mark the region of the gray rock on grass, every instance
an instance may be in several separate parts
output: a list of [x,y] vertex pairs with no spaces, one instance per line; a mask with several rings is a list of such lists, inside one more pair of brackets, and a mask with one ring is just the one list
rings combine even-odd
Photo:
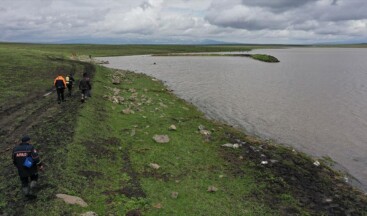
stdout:
[[178,130],[176,129],[178,128],[174,125],[171,125],[169,128],[169,130],[174,131]]
[[94,212],[90,211],[80,214],[80,216],[98,216],[98,214]]
[[155,135],[153,136],[153,140],[154,140],[158,143],[168,143],[170,140],[168,136],[169,135]]
[[172,192],[171,194],[171,198],[176,199],[178,198],[178,194],[180,193],[176,192]]
[[61,199],[65,202],[69,204],[75,205],[74,204],[78,205],[82,207],[87,207],[88,205],[82,198],[75,196],[73,196],[65,194],[56,194],[56,197]]
[[214,186],[209,186],[207,191],[210,192],[214,192],[219,191],[217,190],[219,189]]
[[150,163],[149,166],[154,169],[159,169],[160,167],[158,164],[154,163]]

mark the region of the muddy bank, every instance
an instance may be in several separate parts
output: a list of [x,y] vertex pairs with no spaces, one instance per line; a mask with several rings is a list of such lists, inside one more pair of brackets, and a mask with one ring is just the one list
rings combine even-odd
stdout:
[[[234,143],[238,143],[241,147],[235,150],[229,149],[223,149],[221,152],[222,157],[231,164],[232,173],[239,178],[247,174],[244,170],[245,167],[252,167],[258,182],[262,186],[262,190],[257,191],[250,197],[246,197],[246,199],[259,199],[274,209],[281,209],[284,215],[296,215],[301,214],[305,209],[313,215],[365,215],[367,212],[367,198],[365,194],[345,182],[344,175],[333,170],[323,161],[315,161],[303,153],[282,146],[243,136],[235,132],[230,132],[226,135]],[[282,197],[286,193],[291,193],[296,200],[298,208],[288,202],[287,197]]]

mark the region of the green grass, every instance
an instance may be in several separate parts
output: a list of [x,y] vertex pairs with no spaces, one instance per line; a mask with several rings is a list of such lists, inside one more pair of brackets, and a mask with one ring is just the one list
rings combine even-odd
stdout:
[[[53,87],[53,80],[56,76],[58,70],[63,69],[65,76],[67,72],[81,70],[82,68],[76,64],[70,64],[70,62],[54,61],[50,59],[51,53],[37,50],[27,49],[20,49],[7,47],[0,44],[0,92],[1,90],[0,99],[0,104],[19,97],[28,97],[31,91],[32,93],[39,92],[45,92]],[[60,54],[55,56],[64,58]],[[52,57],[56,55],[52,53]]]
[[[255,180],[250,175],[243,178],[237,178],[228,173],[226,162],[218,156],[219,145],[226,140],[217,140],[213,142],[205,142],[203,137],[198,132],[198,125],[206,125],[212,129],[218,130],[217,136],[222,136],[223,131],[215,127],[195,108],[178,99],[163,88],[162,83],[154,81],[149,77],[137,74],[129,73],[124,73],[125,81],[121,86],[113,86],[111,82],[111,72],[104,68],[99,67],[94,79],[96,83],[93,99],[89,101],[81,112],[75,136],[75,141],[69,146],[68,165],[67,172],[75,174],[83,170],[89,170],[102,174],[89,182],[89,186],[77,181],[73,183],[73,191],[83,188],[77,192],[92,204],[90,209],[100,214],[109,214],[124,215],[128,210],[138,209],[148,215],[195,215],[199,214],[216,215],[273,215],[277,213],[255,201],[243,200],[243,197],[250,196],[250,192],[257,187]],[[118,192],[125,187],[129,187],[129,180],[133,177],[127,172],[122,172],[125,161],[122,156],[128,153],[133,171],[139,178],[142,190],[146,193],[146,198],[129,198]],[[117,105],[107,100],[103,100],[104,94],[113,94],[105,86],[121,88],[123,98],[130,98],[132,94],[128,89],[135,89],[138,94],[136,101],[130,101]],[[94,148],[97,143],[110,151],[112,155],[107,154],[97,155],[90,154],[86,142],[90,142],[90,148]],[[171,140],[168,144],[156,144],[152,138],[156,134],[167,134]],[[135,113],[126,115],[120,112],[127,107],[134,107]],[[157,171],[149,167],[149,163],[158,163],[161,167]],[[206,190],[212,185],[216,186],[219,190],[215,193],[210,193]],[[168,128],[171,124],[175,124],[179,130],[169,132]],[[119,141],[112,145],[102,141],[112,139]],[[179,192],[178,199],[170,198],[172,192]],[[159,209],[152,207],[158,203],[163,206]],[[144,104],[145,99],[153,101],[148,104]],[[102,109],[104,114],[99,118]],[[80,155],[89,155],[81,158]],[[217,205],[221,208],[212,208]]]
[[279,60],[275,57],[270,55],[260,54],[253,54],[250,56],[254,59],[265,62],[271,62],[276,63],[274,62],[279,62]]
[[89,44],[71,45],[64,45],[26,44],[0,43],[0,48],[11,49],[14,51],[23,51],[34,50],[42,52],[50,52],[59,54],[70,57],[74,54],[78,56],[82,55],[87,56],[92,55],[93,57],[100,56],[118,56],[131,55],[154,54],[180,53],[195,52],[214,52],[237,51],[248,51],[254,49],[264,48],[285,47],[283,46],[260,46],[238,45],[93,45]]

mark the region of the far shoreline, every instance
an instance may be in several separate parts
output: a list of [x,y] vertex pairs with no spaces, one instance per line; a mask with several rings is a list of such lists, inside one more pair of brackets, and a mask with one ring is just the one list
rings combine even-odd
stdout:
[[151,56],[165,57],[178,56],[182,56],[186,57],[191,56],[196,56],[215,57],[227,57],[225,56],[232,57],[247,57],[264,62],[271,63],[276,63],[281,62],[275,57],[270,55],[264,54],[228,54],[208,53],[203,53],[199,54],[191,53],[171,53],[167,54],[154,54]]

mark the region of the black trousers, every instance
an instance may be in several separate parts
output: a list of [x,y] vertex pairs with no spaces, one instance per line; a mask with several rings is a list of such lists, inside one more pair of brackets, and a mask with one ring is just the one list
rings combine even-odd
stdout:
[[56,89],[57,91],[58,101],[62,101],[60,100],[64,101],[64,88],[58,88]]
[[28,187],[29,182],[32,181],[37,181],[38,179],[38,175],[37,173],[32,175],[29,177],[20,177],[21,183],[22,183],[22,187]]
[[72,89],[73,85],[71,84],[69,84],[67,85],[68,91],[69,96],[71,96]]

